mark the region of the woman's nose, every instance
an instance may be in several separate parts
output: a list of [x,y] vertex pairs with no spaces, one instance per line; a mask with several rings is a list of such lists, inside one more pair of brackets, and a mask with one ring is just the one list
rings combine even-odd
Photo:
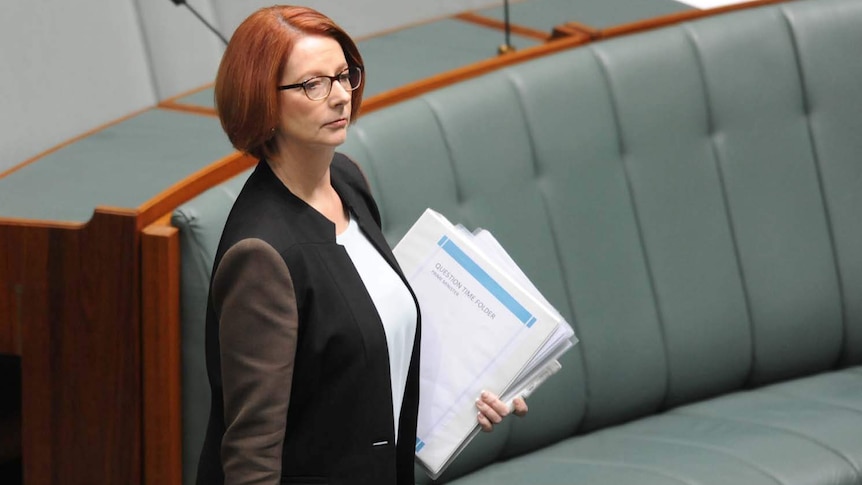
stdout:
[[344,86],[339,82],[333,82],[329,99],[333,104],[338,105],[348,102],[351,98],[351,92],[344,88]]

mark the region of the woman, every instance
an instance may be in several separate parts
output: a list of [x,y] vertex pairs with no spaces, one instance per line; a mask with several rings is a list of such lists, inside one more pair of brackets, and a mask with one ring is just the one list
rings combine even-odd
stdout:
[[[308,8],[277,6],[256,11],[237,28],[222,60],[214,87],[221,124],[235,148],[261,159],[240,193],[227,220],[215,259],[207,316],[207,364],[212,393],[211,413],[198,471],[198,484],[249,483],[413,484],[413,461],[419,393],[418,382],[420,327],[416,301],[380,231],[380,216],[363,175],[354,163],[334,150],[345,141],[347,127],[359,111],[363,89],[362,59],[352,39],[328,18]],[[479,425],[488,431],[510,411],[494,395],[477,399]],[[522,399],[515,404],[516,415],[527,412]]]

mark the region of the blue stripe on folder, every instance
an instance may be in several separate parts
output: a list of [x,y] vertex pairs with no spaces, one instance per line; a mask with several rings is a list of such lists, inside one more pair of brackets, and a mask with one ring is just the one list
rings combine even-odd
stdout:
[[536,322],[536,318],[490,276],[452,241],[445,235],[438,242],[439,246],[464,268],[523,323],[529,328]]
[[416,442],[415,448],[415,452],[418,452],[423,448],[425,444],[422,440],[417,437]]

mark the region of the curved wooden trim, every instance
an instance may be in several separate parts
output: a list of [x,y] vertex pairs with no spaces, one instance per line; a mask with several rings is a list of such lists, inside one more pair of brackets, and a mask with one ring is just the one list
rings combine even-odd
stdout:
[[129,217],[138,217],[138,211],[134,209],[108,206],[98,206],[93,210],[93,215],[89,221],[79,222],[31,219],[11,218],[0,218],[0,226],[43,228],[50,229],[79,230],[90,224],[97,215],[109,215]]
[[101,205],[96,207],[94,211],[94,216],[96,213],[103,214],[107,214],[119,216],[132,217],[138,217],[138,211],[134,209],[128,208],[109,206]]
[[214,108],[197,105],[185,104],[165,101],[159,104],[157,108],[162,109],[176,111],[193,114],[215,117],[217,116],[217,112]]
[[551,39],[556,39],[571,36],[578,36],[587,38],[589,40],[594,40],[600,37],[600,30],[591,26],[578,22],[567,22],[567,23],[554,27],[552,32]]
[[214,86],[214,82],[210,82],[202,86],[197,87],[183,92],[174,96],[169,97],[161,101],[159,104],[160,105],[164,103],[175,103],[181,105],[183,104],[178,102],[179,99],[192,95],[209,88]]
[[[504,31],[506,27],[505,22],[493,18],[487,17],[471,12],[466,12],[454,16],[453,18],[474,24],[490,28],[497,30]],[[543,41],[547,41],[550,37],[549,33],[524,26],[510,23],[509,26],[511,33]]]
[[171,223],[172,211],[165,213],[164,215],[153,222],[152,226],[171,226]]
[[388,35],[413,28],[446,20],[453,20],[459,14],[444,14],[441,15],[415,21],[405,24],[382,30],[369,34],[353,38],[356,43],[362,42],[380,37],[384,37]]
[[0,218],[0,227],[28,227],[52,229],[56,229],[75,230],[80,229],[86,226],[87,222],[70,222],[62,221],[40,220],[31,219],[9,218]]
[[[428,19],[379,32],[355,40],[359,42],[399,32],[410,28],[448,19],[458,20],[498,30],[505,30],[505,23],[496,19],[487,17],[471,12],[466,12],[450,16],[444,16]],[[157,104],[159,108],[211,116],[217,116],[216,110],[210,107],[183,103],[178,100],[182,98],[212,87],[215,83],[209,83],[205,85],[166,99]],[[510,31],[515,34],[545,42],[551,38],[550,33],[519,25],[510,24]]]
[[[418,81],[370,98],[363,102],[362,113],[368,113],[401,101],[415,97],[438,88],[484,74],[503,67],[546,55],[585,43],[586,39],[568,37],[482,61]],[[254,166],[258,161],[250,156],[236,152],[177,182],[138,208],[139,226],[144,227],[150,224],[179,205],[217,184],[227,180]]]
[[560,39],[549,41],[544,44],[527,48],[478,62],[436,75],[396,88],[363,101],[362,112],[366,114],[385,107],[426,93],[439,88],[467,80],[501,68],[551,54],[587,43],[588,39],[572,37],[565,37]]
[[189,113],[211,116],[217,116],[216,110],[210,107],[179,102],[180,99],[205,90],[215,86],[213,81],[202,86],[194,88],[163,100],[156,105],[159,108]]
[[[371,97],[363,102],[362,113],[366,114],[446,86],[460,82],[512,65],[589,43],[594,40],[619,36],[662,27],[676,23],[732,11],[786,2],[790,0],[754,0],[749,2],[712,9],[687,11],[599,30],[572,22],[556,28],[572,34],[554,38],[546,34],[547,42],[500,56],[491,58],[422,79]],[[256,165],[257,159],[238,153],[233,153],[180,181],[155,196],[137,208],[139,228],[143,228],[181,204],[209,188],[230,178]],[[209,108],[176,103],[175,99],[211,87],[207,85],[161,102],[158,108],[215,116],[215,111]],[[1,174],[3,176],[69,144],[93,133],[153,108],[147,108],[95,129],[47,151]],[[72,223],[8,219],[0,219],[0,223],[15,225],[32,225],[48,227],[80,227],[83,223]],[[474,19],[485,18],[475,14],[465,13],[451,18]],[[128,214],[130,210],[114,208],[112,212]]]
[[[363,102],[362,113],[366,114],[401,101],[415,97],[438,88],[474,77],[511,65],[546,55],[586,43],[588,39],[568,37],[514,52],[503,56],[498,56],[418,81],[370,98]],[[145,227],[183,203],[215,185],[225,181],[256,165],[257,160],[250,156],[235,152],[210,165],[186,178],[177,182],[138,208],[139,227]]]
[[105,129],[118,124],[124,121],[139,115],[147,111],[154,109],[154,107],[148,107],[133,112],[92,129],[65,141],[26,160],[4,171],[0,172],[0,178],[4,177],[40,159],[65,147],[90,136]]
[[258,160],[249,155],[235,152],[209,165],[188,177],[179,181],[146,202],[138,208],[139,228],[146,227],[181,204],[208,189],[237,175],[243,171],[256,165]]
[[143,485],[178,484],[182,483],[182,436],[180,290],[180,250],[178,228],[155,224],[144,229],[141,236],[142,356],[143,406]]
[[643,20],[620,25],[599,30],[599,35],[596,39],[603,39],[655,29],[682,22],[721,14],[734,11],[765,6],[778,3],[784,3],[791,0],[753,0],[748,2],[701,10],[693,10],[675,13],[650,19]]

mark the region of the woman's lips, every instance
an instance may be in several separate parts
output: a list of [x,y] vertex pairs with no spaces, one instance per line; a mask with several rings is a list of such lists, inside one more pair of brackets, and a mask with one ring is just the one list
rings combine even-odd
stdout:
[[341,118],[336,120],[335,120],[325,124],[324,126],[334,128],[342,128],[346,126],[348,122],[346,118]]

